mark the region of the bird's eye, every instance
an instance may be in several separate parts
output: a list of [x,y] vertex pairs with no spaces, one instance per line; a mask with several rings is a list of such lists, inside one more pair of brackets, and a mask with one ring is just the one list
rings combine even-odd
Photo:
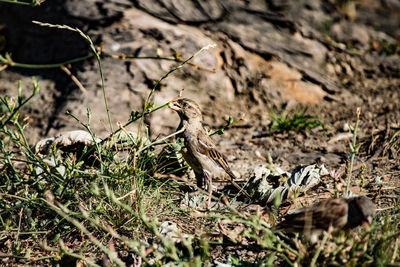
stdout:
[[187,108],[189,106],[188,103],[184,103],[183,106],[185,108]]

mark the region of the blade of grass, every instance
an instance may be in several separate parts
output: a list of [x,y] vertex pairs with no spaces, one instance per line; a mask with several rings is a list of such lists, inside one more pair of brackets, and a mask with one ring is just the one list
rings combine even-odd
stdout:
[[60,25],[56,24],[44,23],[37,21],[32,21],[32,22],[41,26],[47,27],[54,28],[64,29],[79,33],[83,38],[87,40],[90,46],[90,47],[96,58],[98,63],[100,76],[101,80],[103,96],[106,109],[106,111],[111,132],[113,132],[113,128],[111,119],[110,112],[107,101],[104,78],[101,59],[100,54],[97,50],[92,41],[90,37],[82,32],[80,29],[71,27],[66,25]]

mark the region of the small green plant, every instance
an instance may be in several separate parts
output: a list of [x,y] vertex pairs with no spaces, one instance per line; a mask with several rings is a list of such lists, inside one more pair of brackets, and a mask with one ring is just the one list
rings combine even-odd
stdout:
[[233,119],[232,116],[229,116],[227,122],[226,120],[226,125],[225,125],[221,127],[218,130],[208,135],[212,136],[216,134],[220,135],[224,134],[224,131],[232,126],[236,124],[243,119],[241,118],[240,118],[236,120]]
[[356,123],[354,127],[350,126],[350,129],[353,134],[353,138],[351,143],[349,143],[350,153],[348,161],[348,164],[346,164],[346,178],[347,176],[346,191],[345,196],[348,197],[350,196],[350,189],[349,191],[350,186],[353,167],[356,154],[358,153],[361,146],[361,144],[357,142],[357,136],[358,128],[360,120],[361,109],[357,107],[356,116]]
[[270,114],[272,121],[269,127],[270,132],[280,133],[293,131],[294,132],[303,132],[314,127],[321,126],[324,130],[325,128],[324,124],[317,117],[306,113],[306,111],[294,112],[291,114],[287,114],[285,110],[283,110],[278,114],[272,111]]

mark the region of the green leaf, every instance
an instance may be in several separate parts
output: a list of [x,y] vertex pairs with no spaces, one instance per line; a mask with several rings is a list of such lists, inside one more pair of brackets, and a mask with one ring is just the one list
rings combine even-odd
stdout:
[[232,125],[233,124],[233,120],[232,116],[229,116],[228,123],[228,125]]

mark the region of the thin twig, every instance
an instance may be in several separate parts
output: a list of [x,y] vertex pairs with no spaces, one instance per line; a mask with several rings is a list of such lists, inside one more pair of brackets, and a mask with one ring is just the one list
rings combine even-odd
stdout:
[[77,77],[73,75],[69,69],[63,65],[63,66],[60,67],[74,82],[83,93],[86,94],[87,92],[87,91],[77,78]]
[[170,138],[183,132],[184,132],[186,127],[182,127],[182,129],[180,129],[180,130],[173,133],[163,138],[159,139],[158,139],[155,141],[146,146],[143,147],[136,152],[139,153],[148,148],[156,144],[157,144],[161,143]]
[[234,121],[233,120],[231,116],[230,116],[228,120],[226,125],[221,127],[217,130],[210,134],[208,135],[211,136],[212,136],[216,134],[223,134],[225,130],[231,127],[239,122],[243,120],[243,118],[242,117]]
[[0,55],[0,62],[6,66],[23,68],[32,69],[39,69],[56,68],[83,61],[94,57],[94,55],[88,55],[76,58],[62,62],[57,63],[45,64],[29,64],[17,62],[13,61],[10,56],[7,54],[4,56]]
[[9,65],[2,65],[4,66],[0,66],[0,72],[6,69]]
[[[108,57],[115,59],[127,60],[138,59],[150,59],[161,60],[172,61],[180,63],[184,62],[183,61],[182,59],[175,57],[169,57],[149,56],[140,57],[134,56],[129,56],[122,53],[119,55],[115,55],[104,53],[101,56]],[[187,64],[194,67],[196,69],[207,71],[213,73],[217,72],[215,67],[211,69],[209,68],[203,67],[194,63],[190,62],[187,63]]]
[[136,190],[137,192],[136,187],[135,189],[130,191],[124,195],[120,197],[116,198],[116,199],[120,201],[121,200],[127,197],[127,196],[136,194]]
[[30,2],[23,2],[16,0],[0,0],[0,2],[10,3],[24,5],[34,6],[38,6],[46,0],[33,0]]

